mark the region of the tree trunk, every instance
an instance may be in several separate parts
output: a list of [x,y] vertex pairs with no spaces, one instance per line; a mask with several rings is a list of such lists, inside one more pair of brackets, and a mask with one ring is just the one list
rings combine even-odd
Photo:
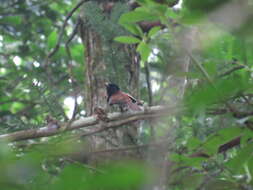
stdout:
[[[96,107],[107,108],[105,82],[112,82],[118,84],[122,90],[127,91],[137,98],[139,97],[139,57],[136,52],[134,47],[131,45],[123,45],[113,41],[113,38],[119,34],[111,37],[110,34],[102,33],[99,29],[98,24],[94,23],[92,13],[88,13],[89,9],[95,9],[99,18],[102,18],[101,22],[107,22],[113,26],[116,23],[109,23],[116,21],[111,21],[110,15],[113,10],[112,6],[109,12],[104,10],[103,1],[100,5],[94,2],[90,2],[90,4],[84,4],[83,13],[81,16],[80,36],[85,47],[85,56],[86,58],[85,63],[86,67],[84,78],[85,76],[84,98],[86,115],[90,115],[94,114],[94,108]],[[105,148],[111,148],[112,144],[116,145],[125,144],[124,138],[129,135],[129,131],[127,127],[123,129],[113,130],[110,132],[106,132],[103,138],[99,137],[93,137],[93,144],[94,149]],[[137,130],[132,136],[137,137]]]

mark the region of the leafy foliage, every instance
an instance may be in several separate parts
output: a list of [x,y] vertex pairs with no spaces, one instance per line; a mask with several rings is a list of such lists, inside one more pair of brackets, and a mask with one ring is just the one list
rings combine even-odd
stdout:
[[[140,93],[143,100],[147,101],[151,97],[147,92],[146,74],[150,73],[151,93],[154,104],[166,104],[173,101],[171,94],[178,99],[182,96],[182,102],[177,105],[182,107],[182,114],[175,116],[169,116],[154,123],[155,135],[149,127],[150,122],[146,122],[141,129],[138,141],[140,144],[149,142],[153,137],[163,138],[169,127],[170,137],[165,137],[174,142],[167,145],[168,153],[165,160],[171,165],[168,170],[169,176],[166,181],[166,189],[251,189],[253,185],[252,139],[253,91],[252,70],[253,62],[252,29],[248,23],[252,23],[252,13],[246,15],[236,28],[224,23],[217,10],[221,11],[226,19],[227,12],[222,9],[234,1],[227,1],[210,0],[206,1],[188,0],[183,1],[182,9],[177,10],[167,5],[175,1],[138,0],[139,6],[131,11],[126,1],[114,1],[114,6],[107,12],[100,8],[103,1],[91,1],[84,4],[80,12],[84,26],[95,31],[101,38],[102,58],[109,72],[104,76],[126,88],[127,80],[126,65],[130,58],[121,44],[132,44],[133,50],[138,52],[141,58],[140,83]],[[0,91],[0,130],[2,134],[19,130],[44,126],[48,115],[61,122],[67,121],[70,117],[68,113],[69,106],[63,105],[67,98],[82,98],[86,71],[84,54],[87,50],[76,35],[69,45],[69,53],[66,48],[66,44],[78,20],[77,14],[73,15],[64,31],[58,50],[47,63],[47,56],[55,47],[58,41],[59,31],[68,12],[76,5],[77,1],[31,1],[17,1],[11,0],[2,2],[0,9]],[[83,147],[88,150],[90,145],[88,139],[83,145],[79,141],[73,144],[66,140],[68,136],[60,135],[56,137],[34,140],[30,142],[2,143],[0,149],[0,166],[2,173],[0,184],[1,189],[139,189],[145,187],[147,181],[155,175],[155,170],[149,170],[152,166],[145,166],[139,162],[107,162],[102,158],[94,168],[87,165],[87,151],[82,161],[67,160],[63,155],[81,152]],[[188,79],[182,95],[175,90],[170,78]],[[85,117],[85,106],[78,100],[76,118]],[[182,70],[181,58],[185,56],[190,62],[188,70]],[[143,29],[143,23],[157,23],[148,29]],[[248,10],[253,11],[251,0],[245,1]]]
[[[199,35],[197,40],[192,43],[200,43],[198,46],[198,56],[191,59],[197,64],[192,64],[190,72],[185,74],[188,78],[189,87],[186,92],[184,102],[187,109],[186,114],[181,120],[180,127],[177,131],[176,142],[176,153],[169,155],[170,159],[178,164],[178,167],[170,178],[171,187],[182,189],[195,189],[199,188],[210,189],[232,189],[245,188],[252,183],[251,178],[251,174],[248,169],[249,165],[248,161],[252,156],[251,145],[252,147],[251,138],[252,131],[248,129],[245,123],[249,118],[244,118],[242,123],[238,121],[244,116],[240,117],[240,112],[252,112],[252,107],[245,101],[252,90],[252,81],[251,68],[252,59],[250,53],[245,53],[253,47],[249,45],[250,38],[244,35],[243,39],[219,27],[219,23],[213,23],[207,19],[208,17],[207,13],[218,8],[222,8],[226,3],[229,5],[229,1],[185,1],[183,11],[172,14],[170,8],[157,4],[152,1],[141,1],[142,7],[134,10],[130,13],[123,15],[120,23],[127,29],[128,25],[127,20],[131,23],[136,23],[142,20],[150,20],[148,14],[155,14],[154,8],[159,13],[156,17],[163,23],[168,19],[175,19],[179,22],[185,23],[186,20],[195,19],[195,23],[204,21],[204,27],[198,27]],[[176,45],[172,39],[177,31],[162,31],[160,28],[154,27],[149,32],[148,36],[136,32],[130,28],[128,29],[133,35],[137,35],[143,40],[139,44],[147,43],[145,47],[137,49],[141,55],[143,61],[146,62],[151,55],[150,47],[157,47],[159,53],[152,66],[158,69],[158,64],[165,64],[169,65],[174,52],[177,54]],[[221,145],[226,145],[227,142],[232,142],[239,138],[245,139],[245,145],[241,143],[241,147],[227,152],[225,159],[220,155]],[[233,112],[225,111],[226,115],[216,116],[215,109],[219,114],[218,109],[229,110]],[[144,15],[148,18],[137,16],[133,20],[132,15],[138,15],[140,10],[147,10]],[[159,39],[164,39],[165,35],[170,35],[169,40],[160,42]],[[169,22],[165,25],[172,30]],[[242,95],[246,98],[242,100]],[[187,168],[181,170],[180,167]],[[206,176],[203,171],[207,171]],[[155,38],[154,42],[151,38]]]

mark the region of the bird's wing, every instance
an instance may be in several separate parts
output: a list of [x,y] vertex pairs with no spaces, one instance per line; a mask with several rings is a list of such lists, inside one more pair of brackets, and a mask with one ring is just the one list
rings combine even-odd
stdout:
[[132,103],[136,103],[137,101],[134,97],[127,93],[123,93],[126,95],[131,99]]

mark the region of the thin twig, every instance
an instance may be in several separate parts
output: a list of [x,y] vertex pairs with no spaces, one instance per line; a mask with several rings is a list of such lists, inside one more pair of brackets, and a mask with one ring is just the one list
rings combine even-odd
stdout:
[[[67,53],[68,56],[70,61],[69,60],[67,67],[68,65],[68,74],[71,80],[72,89],[75,89],[74,83],[75,85],[76,81],[73,75],[73,71],[72,58],[71,52],[69,48],[69,44],[75,36],[77,34],[79,23],[80,25],[80,18],[78,18],[78,20],[72,33],[66,43],[65,46]],[[74,90],[74,108],[73,113],[71,118],[67,123],[62,129],[62,130],[66,130],[74,121],[77,113],[78,111],[77,94],[78,93]]]
[[75,26],[73,31],[72,32],[65,45],[65,47],[68,47],[69,43],[73,40],[78,31],[78,28],[81,22],[81,18],[79,17],[78,16],[77,22]]
[[224,73],[220,74],[218,77],[222,78],[223,77],[229,75],[235,71],[245,68],[245,66],[243,65],[238,65],[240,66],[233,67],[233,68],[229,70]]
[[195,57],[192,57],[194,56],[190,53],[188,53],[189,56],[193,62],[198,68],[202,73],[209,83],[216,89],[215,85],[214,85],[212,80],[208,73],[207,72],[204,68]]

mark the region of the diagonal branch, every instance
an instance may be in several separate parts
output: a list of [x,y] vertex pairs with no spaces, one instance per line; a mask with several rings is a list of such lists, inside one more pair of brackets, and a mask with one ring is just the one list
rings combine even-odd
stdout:
[[67,15],[61,28],[59,32],[58,40],[57,41],[56,45],[52,51],[51,50],[47,56],[46,61],[46,65],[47,65],[49,60],[58,50],[60,46],[60,42],[61,43],[64,32],[65,27],[66,28],[68,20],[70,19],[77,9],[78,9],[88,0],[81,0]]
[[218,77],[222,78],[223,77],[229,75],[235,71],[245,68],[245,66],[243,65],[238,65],[240,66],[236,66],[229,70],[224,73],[220,74]]
[[[136,112],[128,113],[119,113],[119,112],[108,114],[108,122],[103,122],[95,115],[88,117],[83,118],[75,121],[70,124],[67,129],[61,130],[62,127],[55,126],[53,127],[48,125],[44,127],[36,129],[32,129],[19,131],[7,134],[0,135],[0,140],[16,141],[39,138],[42,137],[47,137],[57,135],[63,133],[64,131],[68,131],[75,130],[80,128],[89,127],[95,126],[99,128],[95,131],[85,133],[80,136],[86,136],[95,134],[106,130],[112,128],[117,127],[139,120],[147,119],[151,117],[159,117],[167,115],[174,114],[180,111],[177,107],[173,106],[154,106],[145,108],[145,110]],[[67,124],[62,124],[63,126]]]

